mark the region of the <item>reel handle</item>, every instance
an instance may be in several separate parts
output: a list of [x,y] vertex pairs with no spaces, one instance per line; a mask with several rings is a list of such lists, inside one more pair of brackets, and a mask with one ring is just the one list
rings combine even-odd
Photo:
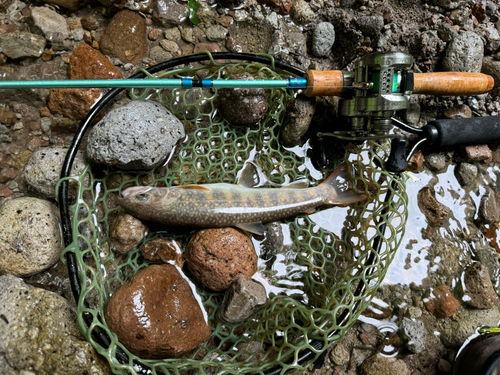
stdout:
[[478,117],[463,119],[441,119],[432,121],[422,128],[424,136],[427,140],[427,143],[441,147],[445,147],[459,145],[483,144],[497,140],[500,140],[500,116],[488,116],[484,117]]
[[445,96],[476,95],[482,94],[492,90],[494,86],[494,79],[489,75],[480,73],[458,72],[440,72],[436,73],[414,73],[414,85],[413,94],[419,94]]

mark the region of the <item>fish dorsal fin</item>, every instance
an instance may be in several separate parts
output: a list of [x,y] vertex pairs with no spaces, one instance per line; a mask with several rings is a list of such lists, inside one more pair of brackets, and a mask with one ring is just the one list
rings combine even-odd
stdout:
[[257,165],[253,162],[246,162],[244,166],[240,171],[238,177],[237,184],[246,187],[257,187],[265,185],[267,183],[267,179],[264,174]]
[[245,231],[259,235],[263,235],[265,234],[266,226],[260,222],[255,222],[257,223],[245,223],[235,224],[235,227],[239,228]]
[[298,180],[286,185],[282,186],[281,185],[281,189],[299,189],[308,188],[309,186],[309,181],[304,179],[302,180]]
[[180,185],[176,186],[176,188],[187,189],[197,189],[209,191],[210,189],[209,187],[202,185],[192,184],[188,184],[190,185]]

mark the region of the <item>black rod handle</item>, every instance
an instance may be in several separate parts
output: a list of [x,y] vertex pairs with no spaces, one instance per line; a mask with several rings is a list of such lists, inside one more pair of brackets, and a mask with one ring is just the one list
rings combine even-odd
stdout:
[[461,145],[483,144],[500,140],[500,116],[487,116],[485,117],[478,117],[463,119],[442,119],[431,121],[422,129],[430,144],[442,147]]

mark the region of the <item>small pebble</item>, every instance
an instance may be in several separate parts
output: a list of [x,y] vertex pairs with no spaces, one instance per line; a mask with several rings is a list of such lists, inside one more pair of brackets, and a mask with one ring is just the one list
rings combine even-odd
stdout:
[[472,263],[466,270],[464,276],[465,293],[464,298],[467,304],[473,307],[481,309],[488,309],[493,307],[497,300],[497,295],[493,286],[489,273],[488,268],[484,265],[480,263]]
[[138,219],[126,213],[122,213],[114,219],[110,229],[110,236],[112,243],[112,249],[121,254],[125,254],[136,247],[144,238],[147,233],[147,227]]

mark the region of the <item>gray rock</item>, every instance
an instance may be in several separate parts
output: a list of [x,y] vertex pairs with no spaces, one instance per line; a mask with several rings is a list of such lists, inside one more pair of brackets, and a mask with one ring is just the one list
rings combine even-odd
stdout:
[[495,86],[500,86],[500,61],[495,60],[491,57],[490,56],[486,56],[483,60],[482,65],[481,72],[492,76],[495,82]]
[[4,54],[13,59],[28,57],[40,57],[46,45],[46,40],[44,37],[26,32],[15,31],[10,33],[0,34],[0,48]]
[[7,273],[19,276],[30,276],[49,268],[57,262],[61,253],[63,246],[60,227],[59,213],[57,209],[52,203],[38,198],[24,197],[5,201],[0,208],[0,252],[0,273]]
[[488,23],[485,28],[479,30],[479,34],[484,38],[485,42],[485,48],[486,52],[491,53],[495,52],[500,46],[500,34],[498,30],[490,23]]
[[481,310],[479,309],[464,309],[461,313],[460,319],[456,320],[448,320],[446,325],[445,323],[440,330],[441,335],[440,338],[446,348],[459,348],[467,338],[475,333],[477,328],[483,326],[497,326],[500,316],[498,309],[494,306],[493,308]]
[[440,6],[448,10],[452,10],[458,8],[467,2],[464,0],[460,0],[456,1],[452,0],[432,0],[433,4],[436,5]]
[[261,360],[264,356],[263,349],[263,343],[259,341],[253,341],[249,342],[241,342],[236,345],[236,350],[239,354],[236,361],[246,361],[251,358],[252,361],[257,361]]
[[335,32],[334,27],[331,23],[327,22],[321,22],[315,27],[312,38],[312,51],[314,55],[320,57],[327,56],[330,52],[335,40]]
[[89,14],[82,17],[81,22],[83,28],[90,31],[99,28],[100,24],[99,20],[93,15]]
[[138,11],[146,13],[150,13],[153,7],[154,1],[152,0],[126,0],[124,7],[133,11]]
[[172,57],[172,53],[168,52],[163,48],[160,46],[155,46],[151,48],[149,55],[151,59],[158,63],[166,61],[171,59]]
[[460,25],[464,25],[465,21],[470,17],[471,13],[471,9],[469,8],[462,8],[458,9],[455,9],[451,12],[449,17],[452,22],[453,20],[453,24]]
[[63,47],[63,48],[55,48],[55,50],[63,49],[64,44],[68,40],[70,33],[66,20],[63,16],[46,7],[35,7],[30,9],[35,26],[39,27],[43,33],[46,39],[52,43],[52,47],[54,50],[54,46]]
[[224,299],[216,313],[216,319],[223,323],[236,323],[241,322],[247,319],[256,311],[267,302],[267,295],[264,286],[255,281],[242,278],[237,278],[231,285],[225,294]]
[[147,101],[135,100],[124,106],[108,113],[89,133],[87,148],[87,156],[96,162],[119,167],[125,169],[151,169],[159,165],[166,159],[178,140],[185,135],[183,124],[163,106],[153,101]]
[[468,305],[481,309],[488,309],[493,307],[497,300],[497,295],[493,286],[488,270],[488,268],[480,263],[474,263],[466,269],[464,276],[465,294],[463,299],[467,302]]
[[153,16],[153,20],[157,21],[164,27],[170,27],[179,25],[185,21],[188,17],[188,10],[185,5],[179,4],[174,1],[164,0],[159,0],[154,2]]
[[349,363],[351,354],[349,349],[345,343],[346,342],[342,341],[334,347],[329,353],[330,360],[334,363],[339,366],[343,366],[348,364]]
[[425,344],[424,339],[425,331],[423,322],[418,320],[413,320],[408,318],[404,318],[399,328],[407,347],[410,352],[417,354],[423,352],[425,349]]
[[[56,185],[59,180],[62,167],[68,149],[48,148],[42,148],[33,153],[24,171],[24,177],[27,183],[35,190],[48,198],[55,199],[55,194]],[[86,165],[85,157],[83,152],[78,152],[74,161],[71,176],[81,175]],[[70,196],[75,196],[76,188],[77,184],[73,181],[69,181],[70,191]]]
[[426,155],[425,160],[430,169],[434,171],[443,171],[446,167],[447,164],[445,155],[441,153],[433,153],[433,154]]
[[160,46],[168,52],[175,52],[179,50],[179,47],[177,43],[173,41],[169,40],[164,40],[160,41]]
[[458,31],[451,25],[447,23],[443,22],[438,28],[438,34],[441,39],[445,42],[449,42],[455,37],[458,35]]
[[172,28],[165,30],[164,35],[167,40],[176,41],[180,40],[181,38],[181,32],[177,27],[173,27],[175,28]]
[[375,354],[374,356],[370,357],[363,362],[361,366],[360,375],[410,375],[411,373],[407,366],[405,362],[401,360],[394,357],[390,358],[382,356],[379,354]]
[[291,9],[291,15],[293,19],[296,23],[300,25],[304,25],[310,23],[315,19],[315,15],[310,6],[305,0],[296,0],[293,5]]
[[432,58],[443,51],[446,45],[441,39],[438,35],[437,30],[428,30],[423,32],[422,32],[418,38],[418,54],[423,58]]
[[496,10],[497,10],[497,6],[494,1],[486,1],[486,5],[485,9],[486,15],[490,16],[490,17],[495,14]]
[[287,114],[284,125],[280,133],[281,141],[282,139],[284,145],[290,147],[296,146],[301,144],[301,139],[305,134],[309,128],[315,111],[315,98],[311,99],[304,96],[298,96],[295,100],[291,102],[287,108]]
[[478,170],[476,166],[475,165],[463,162],[459,165],[457,172],[457,177],[462,186],[468,186],[472,184],[476,179],[477,178]]
[[0,334],[0,373],[18,375],[37,374],[77,374],[90,373],[96,375],[104,375],[111,374],[109,367],[93,348],[90,343],[81,336],[74,313],[66,299],[52,292],[43,289],[30,287],[17,277],[10,275],[0,276]]
[[214,42],[220,41],[225,39],[227,34],[228,34],[228,29],[220,25],[214,25],[210,27],[205,31],[208,40]]
[[378,36],[384,26],[384,20],[382,16],[372,15],[374,16],[362,16],[357,19],[358,24],[360,29],[364,34],[369,36],[374,37]]
[[409,108],[404,111],[403,114],[404,120],[409,124],[414,125],[418,124],[418,123],[420,119],[421,110],[420,106],[418,102],[410,102],[410,104]]
[[446,49],[442,62],[443,68],[447,71],[476,72],[480,72],[484,53],[484,48],[481,38],[476,34],[467,30],[466,32],[460,34],[451,41]]

